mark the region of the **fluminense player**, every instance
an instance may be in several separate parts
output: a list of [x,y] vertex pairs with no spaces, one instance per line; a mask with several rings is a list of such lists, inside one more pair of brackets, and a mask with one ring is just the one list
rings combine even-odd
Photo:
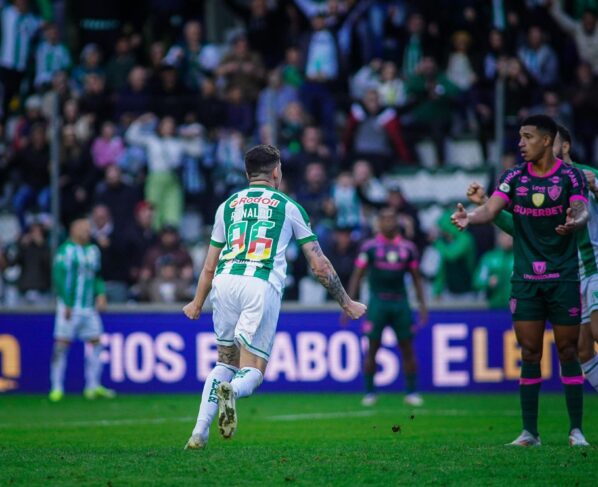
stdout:
[[101,266],[99,248],[90,242],[90,224],[88,219],[80,218],[73,221],[70,226],[69,237],[58,249],[53,264],[53,279],[57,300],[54,336],[55,340],[51,363],[51,391],[48,398],[53,402],[60,401],[64,395],[64,381],[68,351],[71,343],[77,337],[89,345],[85,358],[85,383],[84,396],[88,399],[115,397],[114,391],[103,387],[100,383],[102,369],[100,337],[104,329],[98,311],[104,309],[106,305],[104,283],[99,274]]
[[380,347],[382,333],[385,327],[390,326],[396,334],[404,366],[406,381],[406,403],[413,406],[423,406],[423,400],[416,388],[417,360],[413,346],[413,333],[414,323],[405,285],[405,273],[411,273],[419,305],[419,324],[425,324],[427,320],[427,310],[419,267],[418,253],[414,244],[400,236],[396,211],[391,208],[382,208],[378,215],[379,234],[365,242],[361,247],[349,285],[349,295],[353,298],[358,297],[361,281],[367,272],[370,297],[369,295],[367,320],[363,325],[365,334],[368,338],[368,349],[364,365],[364,374],[366,385],[366,394],[362,400],[363,406],[373,406],[377,401],[374,383],[376,368],[376,355]]
[[461,231],[471,224],[491,223],[508,205],[513,213],[514,239],[514,268],[512,280],[512,297],[510,303],[516,336],[522,353],[520,392],[523,432],[509,445],[524,446],[541,446],[537,423],[539,393],[542,380],[540,366],[546,319],[551,322],[558,352],[569,417],[569,445],[574,446],[588,446],[582,431],[583,401],[583,377],[578,358],[578,343],[581,306],[576,231],[584,229],[589,219],[586,182],[581,170],[556,158],[553,153],[553,143],[557,133],[557,125],[549,116],[537,115],[526,118],[521,124],[519,147],[525,163],[504,172],[495,191],[486,203],[468,214],[460,203],[451,220]]
[[[570,155],[572,147],[572,140],[569,132],[563,125],[557,125],[558,130],[553,146],[554,156],[582,170],[588,182],[589,196],[588,210],[590,214],[590,219],[586,228],[579,231],[578,236],[578,255],[579,259],[582,311],[581,325],[578,346],[578,353],[586,380],[598,391],[598,355],[595,354],[594,343],[598,341],[598,210],[596,178],[598,171],[594,168],[573,162]],[[467,197],[473,203],[481,206],[487,199],[484,190],[478,183],[474,182],[468,188]],[[513,234],[513,216],[503,209],[494,222],[497,226],[511,235]]]
[[292,237],[296,239],[318,280],[338,302],[345,313],[353,319],[361,317],[366,311],[366,306],[349,298],[333,267],[322,251],[311,229],[308,216],[302,207],[278,189],[282,179],[282,171],[279,150],[270,145],[259,145],[246,152],[245,163],[249,187],[230,196],[217,210],[209,247],[193,300],[182,309],[189,319],[199,318],[208,294],[212,289],[213,320],[218,350],[218,362],[205,381],[196,425],[185,447],[190,450],[204,448],[208,441],[210,426],[217,412],[220,433],[225,438],[233,437],[237,426],[235,399],[250,396],[262,382],[275,336],[286,272],[285,252]]

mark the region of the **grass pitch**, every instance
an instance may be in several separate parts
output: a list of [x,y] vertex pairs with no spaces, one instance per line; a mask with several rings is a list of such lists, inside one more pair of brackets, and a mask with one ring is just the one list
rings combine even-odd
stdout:
[[[518,449],[502,446],[521,432],[517,395],[426,395],[425,407],[417,409],[405,407],[400,395],[382,395],[375,408],[363,408],[357,395],[259,395],[238,401],[239,426],[235,439],[223,441],[214,427],[207,450],[201,451],[182,451],[194,424],[200,396],[181,395],[121,396],[114,400],[89,402],[78,396],[69,396],[60,404],[51,404],[43,396],[0,396],[0,485],[92,485],[96,486],[169,485],[231,486],[238,485],[332,485],[336,486],[401,485],[482,485],[595,486],[598,475],[598,446],[582,449],[568,448],[567,425],[564,395],[541,395],[540,429],[544,445],[540,448]],[[586,397],[585,433],[591,444],[598,445],[598,396],[590,392]]]

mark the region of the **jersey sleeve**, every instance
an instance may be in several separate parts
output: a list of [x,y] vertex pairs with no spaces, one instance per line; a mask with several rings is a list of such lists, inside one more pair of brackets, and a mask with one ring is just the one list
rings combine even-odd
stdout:
[[222,248],[225,246],[226,242],[225,228],[224,221],[224,204],[221,204],[217,210],[210,240],[210,245],[215,247]]
[[515,180],[516,176],[520,173],[520,170],[516,168],[512,168],[505,171],[500,177],[496,188],[492,195],[492,196],[496,196],[501,198],[507,202],[507,204],[510,204],[512,200],[514,195],[515,185]]
[[503,210],[497,215],[493,223],[501,230],[509,235],[513,236],[514,232],[513,215],[507,211]]
[[419,267],[419,253],[417,249],[413,243],[409,247],[409,259],[407,263],[408,268],[412,270],[418,269]]
[[298,245],[301,246],[309,242],[318,240],[316,236],[312,231],[308,216],[304,209],[299,204],[292,202],[288,207],[287,217],[290,219],[293,233]]
[[369,246],[366,241],[361,247],[357,257],[354,264],[357,268],[362,269],[366,269],[370,261],[368,250]]
[[570,184],[571,185],[570,192],[569,201],[572,202],[576,200],[580,200],[587,204],[588,200],[588,186],[586,178],[582,171],[576,167],[572,167],[570,171],[568,172]]

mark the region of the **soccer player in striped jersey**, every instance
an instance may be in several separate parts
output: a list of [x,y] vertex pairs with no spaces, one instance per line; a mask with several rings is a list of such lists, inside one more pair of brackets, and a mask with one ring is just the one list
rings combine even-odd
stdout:
[[101,348],[100,337],[104,329],[97,309],[104,309],[106,305],[104,283],[99,274],[101,266],[99,248],[90,242],[91,229],[88,219],[80,218],[71,222],[69,237],[58,249],[53,264],[53,279],[57,300],[54,335],[55,340],[51,363],[51,391],[48,398],[53,402],[61,401],[64,394],[64,380],[68,352],[71,342],[77,337],[89,345],[85,359],[85,386],[84,395],[87,399],[106,398],[114,398],[115,392],[100,385],[102,366],[100,358]]
[[419,267],[418,253],[414,244],[399,235],[398,217],[394,209],[389,207],[381,209],[378,215],[379,234],[364,243],[357,258],[349,286],[349,296],[354,297],[358,296],[361,282],[364,276],[368,274],[369,296],[367,319],[364,323],[364,332],[368,339],[369,344],[364,366],[364,373],[366,385],[366,394],[361,402],[363,406],[373,406],[377,401],[374,384],[374,379],[376,368],[376,356],[381,344],[382,332],[386,326],[392,327],[396,335],[403,360],[406,380],[406,392],[405,403],[412,406],[423,406],[423,400],[417,392],[416,385],[417,362],[413,345],[413,334],[414,322],[405,287],[405,273],[411,274],[419,303],[419,324],[427,323],[427,310]]
[[196,425],[185,447],[190,450],[204,448],[208,440],[210,426],[217,412],[220,433],[225,438],[231,438],[236,431],[237,421],[235,399],[250,396],[262,382],[274,340],[286,274],[285,252],[292,236],[296,239],[318,280],[336,300],[347,315],[356,320],[364,314],[366,306],[349,298],[330,262],[323,253],[311,229],[308,216],[302,207],[278,189],[283,178],[279,150],[270,145],[259,145],[249,150],[245,156],[246,175],[249,181],[249,187],[234,194],[221,204],[217,210],[210,243],[194,299],[182,309],[189,319],[198,319],[208,295],[212,289],[213,321],[218,349],[218,362],[205,381]]
[[553,145],[557,132],[557,124],[549,117],[542,114],[526,118],[521,124],[519,147],[522,155],[527,162],[504,172],[496,190],[486,203],[468,214],[460,203],[451,220],[462,231],[470,224],[492,223],[507,205],[512,209],[515,260],[512,281],[512,296],[510,304],[516,336],[522,352],[520,392],[523,432],[509,445],[520,446],[541,446],[538,430],[538,400],[542,380],[540,366],[546,320],[551,322],[558,352],[570,423],[568,443],[572,446],[588,446],[582,431],[583,403],[583,376],[578,357],[579,326],[581,321],[581,306],[577,252],[577,232],[585,228],[589,218],[586,181],[582,171],[553,156]]

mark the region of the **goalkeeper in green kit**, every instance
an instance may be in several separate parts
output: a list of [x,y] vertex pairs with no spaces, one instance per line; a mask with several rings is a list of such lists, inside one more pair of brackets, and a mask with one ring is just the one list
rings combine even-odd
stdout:
[[90,242],[90,222],[86,219],[80,218],[71,222],[69,237],[58,249],[53,264],[53,280],[57,297],[54,337],[55,339],[51,362],[51,391],[48,398],[53,402],[60,401],[64,395],[64,380],[68,351],[71,343],[77,337],[89,344],[85,358],[85,386],[84,395],[87,399],[106,398],[114,398],[115,392],[100,385],[102,366],[100,355],[101,350],[100,337],[103,331],[103,327],[98,311],[106,307],[104,283],[99,274],[101,266],[100,253],[98,247]]

